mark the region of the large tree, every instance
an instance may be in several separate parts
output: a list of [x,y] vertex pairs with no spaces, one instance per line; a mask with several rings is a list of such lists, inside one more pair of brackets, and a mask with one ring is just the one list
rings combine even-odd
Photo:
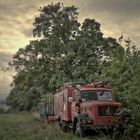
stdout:
[[65,82],[72,81],[83,81],[89,83],[94,82],[101,79],[111,79],[117,82],[113,86],[116,92],[121,91],[121,90],[117,85],[120,79],[119,80],[115,80],[122,76],[120,72],[126,69],[121,66],[125,63],[125,50],[121,46],[115,39],[111,37],[105,38],[102,33],[100,27],[99,23],[93,19],[86,19],[80,24],[78,21],[78,9],[74,6],[66,7],[60,3],[55,4],[51,4],[47,6],[40,8],[40,15],[36,17],[34,23],[33,35],[40,39],[33,40],[24,48],[19,49],[14,56],[11,64],[10,65],[14,67],[17,72],[15,76],[12,84],[13,88],[7,100],[9,104],[21,109],[30,109],[37,104],[39,98],[41,94],[45,94],[50,92],[54,93],[57,86]]

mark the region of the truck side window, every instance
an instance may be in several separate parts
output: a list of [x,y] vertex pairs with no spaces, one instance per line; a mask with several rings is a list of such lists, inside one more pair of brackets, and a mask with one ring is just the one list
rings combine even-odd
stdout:
[[79,90],[74,90],[73,93],[73,101],[78,101],[80,95],[78,91]]

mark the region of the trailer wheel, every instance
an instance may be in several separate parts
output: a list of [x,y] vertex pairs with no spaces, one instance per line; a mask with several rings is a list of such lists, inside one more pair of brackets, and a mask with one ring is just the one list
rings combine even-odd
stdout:
[[84,131],[82,127],[80,122],[77,122],[75,126],[75,135],[79,137],[84,137]]
[[67,132],[68,130],[67,124],[62,120],[59,120],[59,125],[60,129],[64,132]]
[[62,124],[61,128],[63,132],[67,132],[68,129],[67,126],[63,120],[62,122]]

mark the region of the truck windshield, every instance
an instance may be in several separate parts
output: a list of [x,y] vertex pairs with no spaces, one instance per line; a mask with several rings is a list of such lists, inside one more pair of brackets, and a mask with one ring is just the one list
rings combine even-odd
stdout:
[[96,100],[110,100],[108,101],[112,100],[112,95],[111,91],[105,90],[82,90],[81,92],[80,90],[81,98],[87,101]]
[[112,95],[111,91],[105,90],[98,90],[97,92],[98,100],[112,100],[113,98],[112,99]]
[[81,92],[80,90],[81,98],[87,101],[92,100],[97,100],[97,94],[96,90],[82,90]]

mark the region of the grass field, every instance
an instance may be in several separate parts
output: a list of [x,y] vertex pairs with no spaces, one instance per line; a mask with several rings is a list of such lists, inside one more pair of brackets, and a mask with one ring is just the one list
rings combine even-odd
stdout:
[[[58,127],[56,123],[53,123],[45,125],[38,119],[33,115],[29,114],[3,114],[5,115],[0,115],[0,140],[89,140],[89,138],[88,137],[84,138],[78,138],[75,136],[69,133],[63,133]],[[94,137],[93,140],[105,140],[107,139]]]

